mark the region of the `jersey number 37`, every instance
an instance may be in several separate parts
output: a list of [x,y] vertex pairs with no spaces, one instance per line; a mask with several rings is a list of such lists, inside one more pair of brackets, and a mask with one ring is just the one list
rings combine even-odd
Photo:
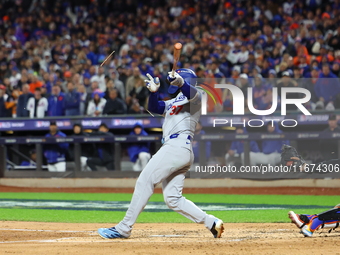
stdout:
[[171,107],[172,111],[171,110],[170,115],[176,115],[182,110],[183,106],[184,105],[181,105],[177,106],[173,106]]

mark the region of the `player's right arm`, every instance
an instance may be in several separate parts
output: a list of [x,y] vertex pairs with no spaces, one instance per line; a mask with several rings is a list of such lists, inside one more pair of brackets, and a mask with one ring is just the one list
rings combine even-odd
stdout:
[[148,106],[148,110],[154,113],[161,114],[163,114],[165,109],[165,102],[163,101],[159,101],[158,98],[158,91],[156,92],[151,92],[150,96],[149,97]]
[[165,102],[163,101],[159,101],[158,98],[158,91],[160,84],[160,82],[158,77],[154,78],[149,74],[147,74],[148,80],[145,80],[146,86],[149,90],[151,93],[149,97],[148,106],[148,110],[154,113],[161,114],[163,114],[165,109]]

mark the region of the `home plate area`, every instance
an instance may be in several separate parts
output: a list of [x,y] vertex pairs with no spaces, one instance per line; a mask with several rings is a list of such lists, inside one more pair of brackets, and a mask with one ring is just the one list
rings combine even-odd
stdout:
[[116,254],[243,254],[310,254],[312,246],[313,254],[340,254],[340,246],[339,242],[340,232],[327,232],[317,233],[311,238],[304,238],[293,224],[283,223],[226,223],[224,235],[219,239],[214,239],[209,231],[205,229],[203,225],[199,225],[192,223],[173,224],[169,223],[136,224],[131,237],[127,239],[103,239],[96,232],[97,228],[111,226],[108,224],[47,223],[33,222],[0,222],[0,240],[1,254],[11,253],[24,254],[102,254],[114,252]]

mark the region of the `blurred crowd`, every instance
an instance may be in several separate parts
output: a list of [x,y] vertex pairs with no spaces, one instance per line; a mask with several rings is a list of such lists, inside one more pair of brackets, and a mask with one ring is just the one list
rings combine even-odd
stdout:
[[[178,66],[195,70],[199,78],[221,79],[241,88],[246,95],[248,87],[253,87],[253,106],[259,110],[271,108],[273,87],[303,87],[311,92],[312,98],[305,106],[312,110],[319,109],[333,110],[340,107],[340,84],[338,80],[340,72],[340,0],[259,0],[251,1],[233,0],[185,1],[169,0],[82,0],[1,0],[0,8],[0,117],[20,117],[71,116],[78,115],[97,116],[117,114],[137,114],[145,112],[149,92],[144,85],[146,72],[161,79],[160,98],[168,99],[166,76],[172,65],[173,43],[180,42],[184,45]],[[216,91],[221,95],[223,106],[210,105],[208,111],[231,111],[233,99],[229,92],[220,89]],[[112,51],[116,52],[101,68],[104,60]],[[300,98],[299,94],[290,93],[291,98]]]

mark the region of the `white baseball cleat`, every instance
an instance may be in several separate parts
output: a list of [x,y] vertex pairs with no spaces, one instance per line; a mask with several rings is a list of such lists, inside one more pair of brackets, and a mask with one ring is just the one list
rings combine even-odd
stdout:
[[215,238],[220,238],[222,234],[224,231],[223,221],[219,219],[216,219],[211,229],[210,230],[214,237]]

